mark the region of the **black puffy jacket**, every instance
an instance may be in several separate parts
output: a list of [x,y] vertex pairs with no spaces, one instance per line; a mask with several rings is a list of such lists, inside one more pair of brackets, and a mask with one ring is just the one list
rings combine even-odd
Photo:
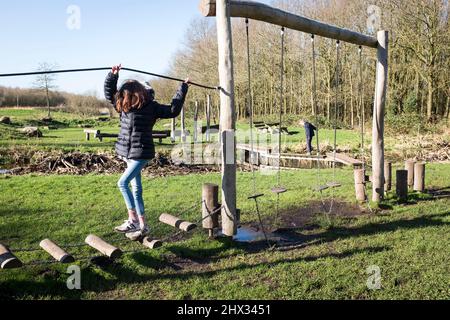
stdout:
[[[158,119],[168,119],[177,117],[181,113],[188,90],[188,85],[184,82],[177,92],[172,101],[171,105],[162,105],[154,101],[147,101],[145,105],[140,109],[131,111],[127,113],[122,112],[120,116],[120,132],[116,146],[116,152],[118,156],[128,159],[143,160],[152,160],[155,156],[155,148],[152,136],[153,127]],[[114,75],[113,73],[109,73],[105,81],[104,91],[106,99],[115,105],[115,95],[117,91],[118,75]]]

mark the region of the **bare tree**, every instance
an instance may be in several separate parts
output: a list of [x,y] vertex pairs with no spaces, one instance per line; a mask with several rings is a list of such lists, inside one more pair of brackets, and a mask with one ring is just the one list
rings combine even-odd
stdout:
[[[34,83],[35,87],[39,89],[44,90],[46,94],[47,105],[48,111],[48,118],[51,119],[50,96],[50,91],[57,88],[55,84],[54,84],[56,80],[56,76],[53,74],[43,74],[37,76]],[[37,69],[39,71],[52,71],[57,66],[54,64],[50,64],[46,62],[42,62],[44,63],[40,63]]]

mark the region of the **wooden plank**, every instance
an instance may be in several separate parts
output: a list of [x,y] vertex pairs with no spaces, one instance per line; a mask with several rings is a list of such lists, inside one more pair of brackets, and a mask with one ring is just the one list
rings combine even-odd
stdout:
[[[378,43],[376,38],[346,29],[327,24],[298,15],[293,14],[270,6],[265,4],[252,1],[246,1],[230,0],[229,10],[231,17],[239,17],[262,21],[291,29],[324,37],[343,41],[354,44],[373,48],[377,48]],[[202,0],[200,3],[200,12],[206,17],[216,16],[218,12],[218,0]]]
[[[344,154],[336,153],[336,161],[340,162],[347,165],[363,165],[363,162],[359,160],[352,158]],[[327,153],[327,157],[331,159],[334,159],[334,154],[332,153]]]

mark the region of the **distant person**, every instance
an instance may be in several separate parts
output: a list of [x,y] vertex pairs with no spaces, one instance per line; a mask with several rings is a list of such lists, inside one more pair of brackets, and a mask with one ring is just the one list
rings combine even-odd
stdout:
[[306,136],[307,148],[307,155],[310,156],[313,150],[312,144],[312,140],[315,135],[315,131],[317,131],[317,128],[312,124],[304,120],[300,120],[299,123],[299,125],[304,127]]
[[[107,75],[104,87],[105,97],[114,105],[116,110],[120,115],[120,132],[116,146],[116,154],[127,163],[127,168],[118,182],[118,186],[124,198],[128,211],[128,219],[121,225],[115,228],[117,232],[129,234],[129,238],[136,240],[149,234],[149,228],[146,221],[144,204],[142,195],[141,172],[148,162],[155,157],[155,147],[153,142],[152,131],[157,119],[164,119],[175,118],[180,114],[183,107],[190,82],[188,78],[182,83],[172,101],[171,105],[162,105],[154,101],[154,91],[148,84],[144,85],[135,80],[126,80],[117,91],[117,86],[121,65],[113,67],[111,72]],[[130,192],[129,183],[133,187]]]

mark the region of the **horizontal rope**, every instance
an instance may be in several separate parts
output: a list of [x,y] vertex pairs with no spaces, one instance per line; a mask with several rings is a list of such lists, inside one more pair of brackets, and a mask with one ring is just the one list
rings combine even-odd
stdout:
[[[97,68],[72,69],[60,70],[55,70],[41,71],[18,73],[0,74],[0,78],[3,77],[10,77],[29,76],[49,74],[74,73],[81,72],[85,72],[102,71],[111,70],[111,67],[101,67]],[[121,68],[121,70],[138,73],[169,80],[183,82],[186,80],[177,78],[159,74],[144,71],[130,68]],[[209,86],[193,82],[190,82],[191,85],[206,89],[213,90],[219,90],[221,89],[218,85],[217,87]]]

